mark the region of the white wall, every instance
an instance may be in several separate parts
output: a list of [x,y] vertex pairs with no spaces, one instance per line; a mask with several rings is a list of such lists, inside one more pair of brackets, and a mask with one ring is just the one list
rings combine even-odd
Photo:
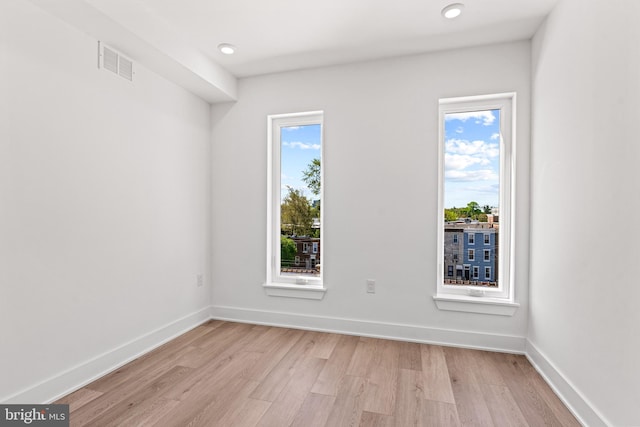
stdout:
[[[210,105],[140,66],[133,84],[97,68],[97,41],[78,31],[23,0],[0,1],[0,326],[0,400],[45,401],[80,380],[86,380],[114,362],[119,362],[208,316],[210,265]],[[196,274],[205,273],[207,285],[196,288]]]
[[[526,331],[528,287],[528,186],[530,43],[514,43],[271,75],[239,80],[238,103],[212,107],[213,170],[213,196],[216,203],[213,212],[213,316],[363,333],[523,350]],[[432,300],[436,287],[438,98],[485,94],[509,91],[518,92],[518,131],[519,157],[518,208],[522,215],[517,232],[516,296],[522,306],[514,317],[506,317],[439,311]],[[325,207],[322,266],[328,291],[322,301],[315,301],[267,296],[261,286],[265,282],[267,114],[324,110]],[[377,294],[365,294],[365,279],[377,279]]]
[[549,371],[556,371],[593,409],[593,415],[586,409],[584,420],[590,425],[640,426],[640,369],[637,364],[640,358],[638,263],[640,230],[636,223],[640,200],[638,124],[640,103],[640,3],[634,0],[563,0],[535,37],[533,46],[532,173],[532,226],[529,336],[531,353],[541,355],[549,364]]

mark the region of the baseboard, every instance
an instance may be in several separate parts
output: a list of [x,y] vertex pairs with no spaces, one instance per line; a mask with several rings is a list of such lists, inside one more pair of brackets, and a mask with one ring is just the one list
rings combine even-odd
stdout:
[[468,348],[521,354],[525,352],[525,337],[435,328],[405,324],[400,324],[333,317],[317,316],[304,314],[279,312],[224,306],[211,306],[211,317],[215,319],[309,330],[379,338]]
[[199,325],[210,319],[210,308],[208,307],[183,317],[124,344],[114,349],[97,356],[63,372],[57,374],[37,384],[4,399],[3,403],[9,404],[14,403],[50,403],[117,369],[127,363]]
[[582,425],[592,427],[607,426],[612,425],[602,415],[598,413],[590,403],[554,365],[532,342],[526,339],[526,357],[538,372]]

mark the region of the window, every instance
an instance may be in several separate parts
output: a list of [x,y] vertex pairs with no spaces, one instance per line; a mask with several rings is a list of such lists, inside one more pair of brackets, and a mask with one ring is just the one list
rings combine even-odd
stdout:
[[458,255],[459,254],[455,253],[453,255],[453,260],[457,260],[456,261],[458,260]]
[[456,244],[458,243],[458,236],[459,235],[455,234],[453,236],[453,243]]
[[485,274],[485,280],[491,280],[491,267],[486,267],[484,268]]
[[[267,279],[265,285],[268,295],[291,296],[278,291],[269,292],[271,288],[294,289],[296,297],[321,299],[323,293],[321,261],[322,253],[323,169],[322,165],[323,137],[323,112],[312,112],[268,116],[268,192]],[[311,291],[312,296],[304,296],[300,289]],[[302,257],[311,250],[315,253],[310,257]]]
[[479,277],[479,267],[477,266],[473,266],[473,279],[477,280]]
[[[438,269],[436,302],[441,309],[500,314],[513,314],[518,305],[515,301],[511,280],[513,209],[515,126],[515,113],[516,97],[515,93],[441,99],[439,105],[439,184]],[[484,259],[491,278],[490,285],[458,284],[444,281],[444,260],[451,255],[447,251],[452,250],[444,242],[444,227],[446,223],[447,228],[458,227],[468,235],[465,246],[475,245],[475,234],[482,234],[482,240],[487,249],[484,253]],[[465,247],[468,261],[475,262],[475,250]],[[471,275],[477,277],[474,266]]]
[[448,274],[446,274],[450,277],[454,276],[453,275],[453,267],[454,266],[450,265],[448,267]]

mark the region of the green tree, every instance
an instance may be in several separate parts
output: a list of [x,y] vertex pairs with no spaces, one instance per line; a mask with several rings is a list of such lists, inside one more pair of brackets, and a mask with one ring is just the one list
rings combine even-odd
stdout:
[[281,230],[288,232],[289,235],[308,235],[311,233],[313,221],[311,206],[308,199],[303,195],[302,190],[297,189],[287,186],[288,192],[281,205]]
[[484,205],[482,209],[483,209],[483,213],[486,214],[491,214],[491,211],[492,209],[490,205]]
[[307,164],[307,169],[301,173],[303,173],[302,180],[306,183],[309,189],[314,195],[319,196],[321,189],[321,166],[320,159],[314,158],[308,166]]
[[472,219],[477,219],[477,216],[483,211],[481,211],[478,203],[474,201],[472,201],[467,204],[466,212],[467,210],[467,216]]
[[296,243],[291,239],[281,235],[280,240],[281,238],[281,260],[282,264],[286,264],[290,265],[290,263],[294,261],[294,258],[297,252]]
[[488,222],[488,218],[487,214],[483,213],[482,213],[478,215],[478,221],[481,222]]
[[445,209],[444,213],[445,221],[454,221],[458,219],[458,215],[451,209]]

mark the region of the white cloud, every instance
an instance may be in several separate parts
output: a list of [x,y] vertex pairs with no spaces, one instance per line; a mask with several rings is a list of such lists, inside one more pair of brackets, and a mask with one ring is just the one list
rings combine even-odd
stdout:
[[480,140],[472,141],[457,139],[450,139],[445,142],[445,152],[452,154],[460,154],[474,156],[480,156],[487,159],[497,157],[499,156],[499,149],[497,144],[493,143],[489,143]]
[[455,132],[460,134],[463,133],[464,133],[464,128],[461,126],[459,126],[455,131]]
[[282,128],[287,131],[292,131],[300,129],[300,126],[290,126]]
[[299,148],[303,150],[313,149],[314,150],[320,150],[321,146],[320,144],[311,144],[300,142],[282,142],[282,145],[286,147],[295,148]]
[[478,111],[458,113],[450,113],[446,114],[445,119],[446,121],[455,120],[459,120],[465,122],[469,119],[477,119],[475,123],[482,123],[485,127],[493,124],[496,118],[491,111],[487,110],[485,111]]
[[457,154],[453,154],[445,153],[445,170],[456,170],[460,171],[465,169],[476,164],[485,165],[489,164],[489,161],[480,157],[476,157],[468,155]]
[[462,182],[483,181],[494,180],[498,179],[498,177],[493,170],[483,169],[485,170],[474,170],[470,171],[458,170],[450,170],[445,173],[445,178],[449,181]]
[[500,138],[500,134],[498,133],[493,133],[490,138],[492,140],[498,140]]

